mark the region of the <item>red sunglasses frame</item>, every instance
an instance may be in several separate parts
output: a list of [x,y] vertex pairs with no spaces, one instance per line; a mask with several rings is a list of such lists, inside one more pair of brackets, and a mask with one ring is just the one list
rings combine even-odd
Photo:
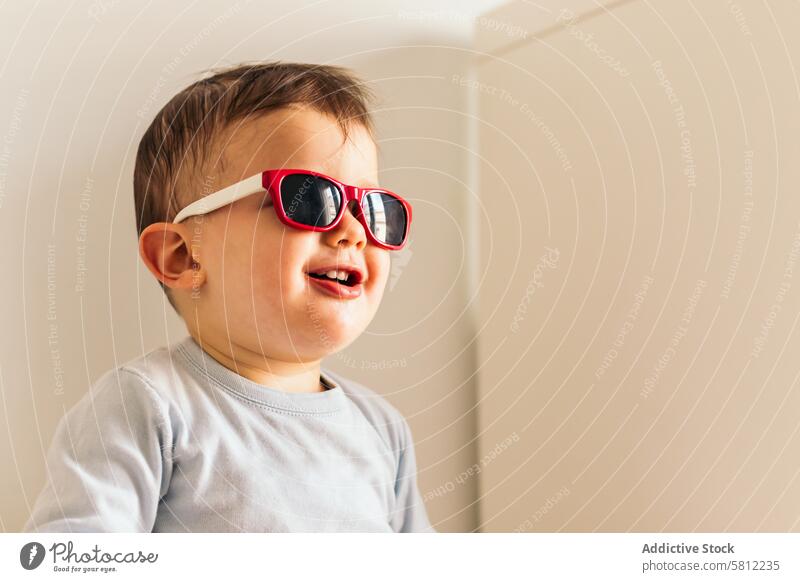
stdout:
[[[357,204],[355,216],[363,226],[368,238],[373,244],[388,250],[399,250],[404,247],[408,239],[412,217],[412,207],[410,203],[392,191],[382,188],[363,188],[346,184],[332,177],[319,172],[302,169],[275,169],[262,171],[262,186],[270,195],[278,217],[287,226],[303,230],[326,232],[335,229],[340,223],[351,200],[355,200]],[[287,216],[285,211],[280,193],[280,187],[285,177],[294,174],[310,175],[328,180],[338,188],[343,199],[340,209],[332,223],[326,226],[311,226],[294,221]],[[366,195],[374,192],[386,193],[400,202],[405,209],[407,217],[403,241],[400,245],[391,245],[383,242],[376,238],[369,227],[362,207],[362,203]]]

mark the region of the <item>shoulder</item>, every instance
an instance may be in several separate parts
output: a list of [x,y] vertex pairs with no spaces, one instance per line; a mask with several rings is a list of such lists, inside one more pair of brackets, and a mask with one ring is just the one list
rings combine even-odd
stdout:
[[136,377],[141,382],[157,392],[169,385],[170,370],[173,368],[177,354],[177,344],[170,346],[162,346],[152,349],[145,353],[122,362],[117,368],[120,372],[132,377]]
[[192,361],[184,352],[188,337],[168,345],[157,347],[137,356],[122,362],[118,367],[119,375],[127,378],[126,382],[137,385],[140,389],[150,393],[163,406],[171,409],[191,399],[194,376],[191,372]]
[[334,381],[340,386],[347,397],[360,411],[364,416],[385,439],[392,449],[396,451],[405,448],[409,429],[407,421],[401,412],[383,396],[365,385],[324,367],[321,371]]
[[117,365],[104,372],[92,382],[87,393],[74,405],[73,409],[92,409],[97,414],[101,412],[111,418],[122,414],[129,420],[146,418],[158,424],[167,421],[171,415],[169,389],[170,383],[166,373],[170,350],[166,347],[159,347],[137,357],[117,362]]
[[112,443],[146,438],[147,431],[151,429],[157,433],[167,435],[171,432],[169,407],[163,397],[142,376],[127,369],[125,364],[120,364],[107,370],[89,385],[88,390],[65,411],[56,430],[55,440],[64,439],[78,446],[91,446],[103,442],[105,447],[111,447]]

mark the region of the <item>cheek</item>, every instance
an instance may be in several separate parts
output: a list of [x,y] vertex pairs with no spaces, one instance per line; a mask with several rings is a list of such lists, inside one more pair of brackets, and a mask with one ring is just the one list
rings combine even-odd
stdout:
[[229,312],[245,312],[251,310],[254,300],[263,301],[279,295],[280,291],[276,284],[281,279],[280,250],[280,233],[276,236],[261,225],[256,225],[251,221],[237,222],[230,220],[224,237],[220,237],[216,244],[219,252],[212,251],[210,275],[214,288],[224,295],[225,310]]
[[280,307],[281,302],[301,290],[306,283],[303,275],[304,265],[314,254],[312,250],[314,242],[311,233],[299,233],[288,232],[280,228],[268,228],[257,236],[252,248],[248,251],[247,272],[253,284],[254,292],[263,300],[275,303]]
[[391,267],[389,260],[379,257],[375,259],[370,258],[367,262],[367,267],[369,270],[369,279],[365,285],[365,291],[366,299],[369,304],[370,317],[374,316],[381,302],[385,292],[390,275]]
[[375,272],[377,275],[375,283],[380,290],[383,290],[388,280],[391,270],[391,260],[388,251],[381,251],[381,253],[370,262],[374,265],[370,267],[372,272]]

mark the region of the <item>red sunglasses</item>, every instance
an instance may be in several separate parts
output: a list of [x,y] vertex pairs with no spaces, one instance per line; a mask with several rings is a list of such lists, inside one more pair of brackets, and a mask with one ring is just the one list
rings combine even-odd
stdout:
[[364,227],[369,240],[380,247],[389,250],[400,250],[407,241],[412,215],[412,208],[409,202],[389,190],[378,188],[363,188],[345,184],[325,174],[305,169],[274,169],[266,170],[193,202],[180,211],[173,222],[178,223],[191,216],[205,214],[242,198],[258,193],[269,193],[279,219],[288,226],[303,230],[329,232],[339,224],[350,201],[355,200],[357,204],[356,217]]

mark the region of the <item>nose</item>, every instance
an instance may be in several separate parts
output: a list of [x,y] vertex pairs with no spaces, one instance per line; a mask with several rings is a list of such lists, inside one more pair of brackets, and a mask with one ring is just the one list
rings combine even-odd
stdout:
[[326,242],[334,247],[354,245],[357,250],[361,250],[367,245],[367,238],[363,226],[356,216],[358,209],[358,203],[354,200],[350,200],[347,206],[340,222],[337,227],[327,232],[323,233]]

